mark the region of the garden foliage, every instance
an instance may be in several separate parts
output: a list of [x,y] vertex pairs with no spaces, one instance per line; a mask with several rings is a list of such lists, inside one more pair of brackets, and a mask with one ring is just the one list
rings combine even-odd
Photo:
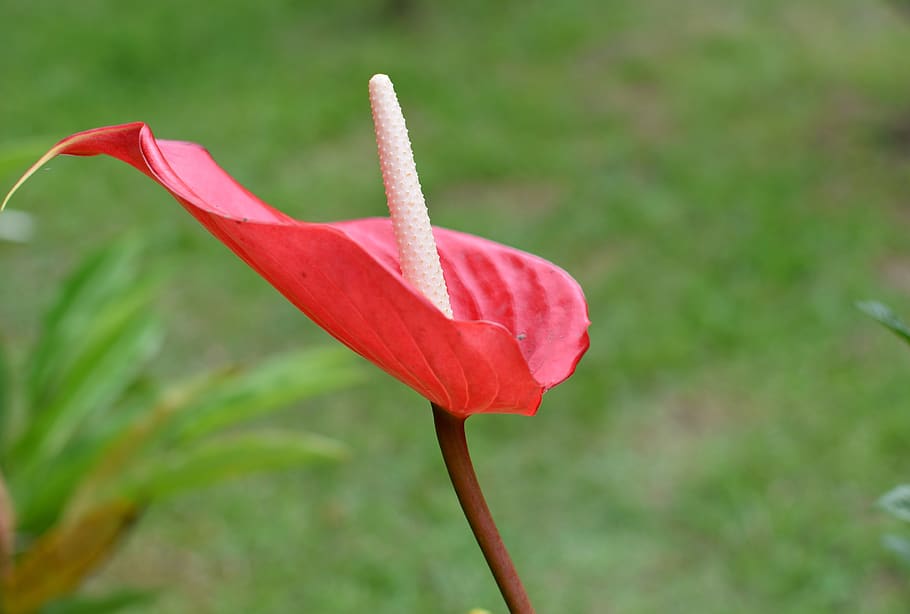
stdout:
[[5,614],[92,612],[113,611],[149,597],[144,593],[127,591],[98,598],[69,598],[108,556],[147,506],[167,496],[241,475],[342,459],[346,450],[339,442],[309,433],[234,427],[309,397],[350,385],[358,375],[351,355],[343,349],[309,349],[286,354],[247,369],[230,367],[197,375],[161,387],[149,374],[149,364],[162,347],[163,328],[153,309],[153,300],[162,277],[143,274],[138,265],[141,250],[135,242],[124,241],[93,254],[65,281],[53,306],[46,312],[41,332],[29,356],[20,363],[0,353],[0,569],[2,573],[2,604]]

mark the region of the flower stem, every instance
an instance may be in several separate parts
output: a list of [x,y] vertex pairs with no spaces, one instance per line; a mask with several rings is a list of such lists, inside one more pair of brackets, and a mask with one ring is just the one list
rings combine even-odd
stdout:
[[434,422],[441,452],[455,491],[465,515],[498,586],[506,604],[512,614],[533,614],[534,610],[490,513],[475,474],[466,442],[464,426],[465,419],[458,418],[433,403]]

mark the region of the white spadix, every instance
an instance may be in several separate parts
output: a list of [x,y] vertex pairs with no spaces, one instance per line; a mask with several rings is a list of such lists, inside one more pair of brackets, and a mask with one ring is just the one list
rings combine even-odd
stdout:
[[369,92],[383,181],[398,248],[401,268],[404,277],[451,319],[452,312],[425,201],[420,184],[404,118],[393,86],[388,76],[379,74],[372,77],[369,83]]

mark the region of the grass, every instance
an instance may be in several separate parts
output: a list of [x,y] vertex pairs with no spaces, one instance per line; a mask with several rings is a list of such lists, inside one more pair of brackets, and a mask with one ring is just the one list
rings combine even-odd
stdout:
[[[540,612],[904,612],[910,599],[910,575],[878,544],[881,534],[896,527],[873,505],[878,496],[910,475],[906,443],[910,428],[909,353],[855,308],[854,301],[875,297],[910,315],[910,244],[906,239],[910,144],[910,87],[900,71],[910,53],[909,23],[887,2],[871,0],[633,2],[481,3],[342,1],[325,10],[294,2],[224,3],[218,11],[172,0],[127,7],[108,0],[46,5],[12,2],[0,6],[7,55],[0,69],[6,93],[0,100],[4,142],[45,136],[48,142],[85,128],[142,118],[161,136],[202,142],[241,182],[293,215],[313,221],[379,215],[384,205],[371,129],[365,85],[372,72],[389,72],[403,101],[434,222],[512,244],[556,261],[579,278],[590,300],[592,348],[572,380],[549,393],[537,418],[482,417],[468,423],[476,465],[507,541]],[[346,440],[356,452],[346,466],[227,485],[152,510],[95,586],[126,583],[162,589],[155,612],[465,612],[475,606],[501,612],[497,594],[446,483],[425,403],[378,371],[365,387],[303,408],[282,420]],[[142,177],[110,160],[55,160],[12,203],[37,215],[40,235],[27,247],[0,246],[3,270],[0,310],[3,336],[16,347],[33,337],[56,280],[89,246],[140,228],[175,274],[159,306],[173,326],[161,377],[227,357],[252,360],[294,345],[331,342]]]

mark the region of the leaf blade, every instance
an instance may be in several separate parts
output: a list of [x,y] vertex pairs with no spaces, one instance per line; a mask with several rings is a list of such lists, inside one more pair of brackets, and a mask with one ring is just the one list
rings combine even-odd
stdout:
[[232,478],[254,473],[299,467],[321,462],[338,462],[347,456],[346,448],[337,441],[317,435],[302,433],[290,433],[274,430],[258,430],[245,432],[207,440],[192,448],[175,450],[161,455],[140,467],[111,491],[110,495],[140,502],[152,501],[190,489],[206,486]]
[[180,442],[195,441],[203,437],[286,407],[296,402],[345,387],[360,379],[362,373],[351,354],[342,348],[316,348],[280,355],[248,371],[241,371],[212,389],[199,402],[183,408],[174,416],[173,435]]
[[910,329],[888,306],[876,301],[865,301],[857,303],[857,307],[907,343],[910,344]]
[[16,566],[4,581],[2,595],[5,614],[24,614],[32,612],[46,604],[72,591],[103,560],[109,556],[123,534],[131,525],[140,512],[135,505],[120,500],[94,510],[74,523],[59,525],[41,537],[22,557]]

